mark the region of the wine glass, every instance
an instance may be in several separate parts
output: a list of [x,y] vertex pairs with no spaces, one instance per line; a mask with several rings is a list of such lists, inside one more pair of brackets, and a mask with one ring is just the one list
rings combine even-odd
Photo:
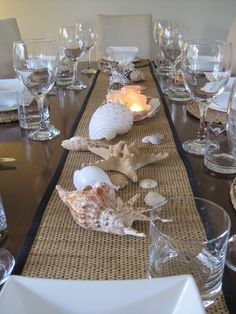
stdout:
[[167,91],[163,91],[168,94],[168,98],[175,101],[187,101],[191,99],[185,88],[183,82],[181,73],[177,72],[177,67],[180,61],[181,54],[182,50],[182,46],[187,39],[187,34],[188,32],[186,27],[179,25],[174,22],[170,22],[166,21],[163,25],[161,29],[160,36],[160,46],[166,59],[168,60],[171,67],[169,85]]
[[206,111],[213,99],[223,91],[228,81],[231,74],[232,44],[228,43],[218,42],[210,43],[186,41],[184,44],[183,49],[181,66],[185,87],[195,102],[199,109],[200,115],[200,128],[197,139],[189,140],[183,143],[183,147],[186,152],[200,156],[204,155],[204,151],[206,146],[205,118]]
[[59,60],[55,41],[50,39],[33,39],[31,40],[19,41],[14,43],[13,52],[13,62],[15,71],[23,84],[35,98],[37,102],[40,113],[40,121],[39,128],[30,132],[28,137],[33,140],[40,141],[50,140],[56,137],[61,133],[50,123],[48,111],[45,109],[44,102],[46,93],[51,89],[55,82],[57,75]]
[[[232,88],[229,99],[227,114],[228,112],[228,118],[227,131],[230,143],[231,143],[232,153],[234,159],[236,162],[236,80],[235,78]],[[230,238],[228,242],[228,245],[226,257],[226,264],[231,270],[236,271],[236,234],[233,234]]]
[[78,80],[78,63],[80,59],[81,59],[85,52],[85,37],[84,30],[81,23],[76,26],[64,26],[60,28],[60,44],[66,57],[72,62],[73,66],[73,82],[72,84],[67,86],[67,89],[78,91],[85,89],[87,86],[80,80]]
[[158,51],[158,62],[157,66],[158,66],[157,72],[160,76],[164,76],[168,77],[169,75],[170,69],[171,69],[168,61],[165,57],[163,51],[162,51],[160,42],[161,36],[166,25],[168,25],[170,22],[166,20],[155,20],[153,24],[153,35],[154,41],[156,44]]
[[91,52],[93,49],[95,45],[95,43],[96,35],[94,30],[93,27],[90,26],[83,23],[77,23],[76,26],[79,29],[83,29],[85,45],[85,52],[89,53],[88,54],[88,61],[87,68],[82,70],[81,73],[85,74],[86,75],[91,75],[96,74],[97,70],[91,67]]

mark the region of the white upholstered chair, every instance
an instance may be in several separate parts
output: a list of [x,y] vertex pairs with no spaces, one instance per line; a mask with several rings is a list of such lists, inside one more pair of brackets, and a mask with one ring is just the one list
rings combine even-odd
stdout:
[[19,30],[16,19],[14,18],[10,18],[8,19],[0,20],[0,78],[11,78],[16,76],[13,66],[12,56],[13,44],[14,41],[21,40],[21,36]]
[[235,17],[232,22],[229,30],[227,38],[227,42],[231,42],[232,44],[233,53],[232,56],[232,75],[236,76],[236,17]]
[[139,56],[145,58],[151,58],[152,54],[152,43],[153,39],[152,34],[152,14],[128,15],[100,15],[100,14],[96,16],[96,29],[97,37],[96,50],[97,58],[104,55],[106,48],[110,46],[135,46],[139,48]]

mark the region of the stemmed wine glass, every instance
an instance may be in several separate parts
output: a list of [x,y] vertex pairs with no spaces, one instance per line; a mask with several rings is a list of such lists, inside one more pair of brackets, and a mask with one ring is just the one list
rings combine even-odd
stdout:
[[40,123],[39,128],[29,133],[29,138],[33,140],[40,141],[50,140],[57,137],[61,132],[50,123],[49,118],[48,110],[45,111],[44,107],[45,95],[51,89],[55,82],[57,75],[59,63],[59,59],[57,50],[56,41],[49,39],[33,39],[31,40],[19,41],[14,43],[13,52],[13,62],[15,71],[23,84],[34,96],[37,102],[40,113]]
[[94,30],[93,27],[90,26],[85,24],[86,23],[77,23],[76,26],[78,29],[82,29],[84,34],[85,48],[85,52],[89,53],[88,54],[88,61],[87,68],[82,70],[81,73],[85,74],[86,75],[91,75],[96,74],[97,70],[92,67],[91,64],[91,52],[95,45],[95,43],[96,35]]
[[189,140],[183,143],[183,147],[186,152],[200,156],[204,155],[205,145],[206,147],[205,130],[205,117],[206,111],[213,99],[223,91],[228,81],[231,74],[232,44],[228,43],[218,42],[210,43],[185,41],[183,48],[181,67],[184,81],[186,88],[198,107],[200,114],[200,128],[197,139]]
[[78,63],[80,59],[81,59],[85,52],[85,46],[84,29],[81,24],[77,24],[76,26],[64,26],[60,28],[60,45],[66,57],[72,62],[73,66],[73,82],[72,84],[67,86],[67,89],[78,91],[85,89],[87,86],[80,80],[78,80]]
[[168,98],[175,101],[185,101],[190,100],[190,97],[186,90],[182,81],[182,77],[180,73],[177,73],[177,65],[179,64],[182,50],[182,46],[187,39],[188,32],[186,27],[179,25],[174,22],[170,22],[166,21],[161,27],[161,31],[159,37],[160,46],[166,59],[168,60],[171,67],[170,78],[170,83],[166,92],[168,94]]

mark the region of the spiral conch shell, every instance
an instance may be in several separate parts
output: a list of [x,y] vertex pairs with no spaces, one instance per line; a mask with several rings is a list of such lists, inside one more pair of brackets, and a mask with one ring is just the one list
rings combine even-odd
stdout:
[[141,237],[145,237],[145,234],[130,227],[134,220],[149,220],[149,218],[142,213],[152,210],[149,208],[134,208],[133,205],[136,200],[139,196],[139,194],[134,195],[133,197],[126,202],[124,202],[118,197],[116,195],[114,188],[105,183],[100,183],[93,186],[87,186],[81,191],[67,191],[57,184],[56,188],[62,201],[67,205],[74,219],[81,227],[98,231],[120,235],[132,235]]

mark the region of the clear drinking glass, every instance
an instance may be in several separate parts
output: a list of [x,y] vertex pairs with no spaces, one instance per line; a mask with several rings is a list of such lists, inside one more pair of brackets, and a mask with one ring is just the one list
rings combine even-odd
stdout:
[[76,25],[78,26],[64,26],[60,28],[60,45],[66,57],[71,60],[71,61],[73,65],[73,82],[72,84],[67,86],[67,89],[78,91],[85,89],[87,86],[80,80],[78,80],[78,63],[80,59],[81,59],[85,52],[85,36],[84,29],[81,24]]
[[[161,209],[154,209],[151,213],[149,251],[149,267],[148,272],[150,278],[189,274],[193,276],[200,292],[204,306],[207,307],[214,303],[221,291],[222,281],[228,238],[230,227],[230,218],[224,209],[218,205],[202,198],[190,197],[185,196],[168,200],[167,204],[163,205]],[[170,222],[165,222],[167,218]]]
[[82,70],[81,73],[85,74],[86,75],[92,75],[96,74],[97,70],[92,67],[91,64],[91,52],[93,49],[95,45],[96,34],[95,33],[94,28],[84,23],[78,23],[77,22],[76,27],[79,28],[83,29],[85,44],[85,51],[88,55],[88,61],[87,68]]
[[56,42],[50,39],[33,39],[31,40],[20,41],[14,43],[13,52],[13,59],[14,69],[24,85],[36,99],[40,113],[40,121],[39,128],[29,133],[29,138],[33,140],[40,141],[50,140],[56,137],[61,133],[50,123],[48,114],[44,109],[44,102],[46,93],[51,89],[55,82],[57,75],[59,60],[57,50]]
[[203,157],[206,145],[205,118],[206,111],[213,99],[223,91],[228,81],[231,74],[232,46],[230,43],[217,42],[211,43],[185,41],[183,48],[181,67],[183,77],[186,88],[198,107],[200,114],[200,128],[197,139],[189,140],[183,143],[183,147],[186,152],[201,156]]
[[175,101],[187,101],[191,99],[184,86],[181,73],[177,72],[177,66],[179,63],[184,42],[187,40],[187,36],[188,32],[186,27],[177,24],[172,22],[167,22],[161,27],[160,40],[160,46],[166,59],[168,60],[171,66],[169,85],[167,91],[163,91],[168,94],[168,98]]
[[170,72],[171,68],[168,61],[165,57],[163,51],[162,51],[160,42],[161,36],[166,25],[169,25],[170,22],[166,20],[155,20],[153,24],[153,37],[156,44],[158,50],[157,53],[157,59],[158,57],[157,64],[157,72],[160,76],[164,76],[168,77]]
[[[231,150],[234,161],[236,164],[236,78],[234,81],[229,100],[228,109],[228,122],[227,129],[229,140],[231,144]],[[226,259],[226,264],[231,270],[236,271],[236,234],[235,234],[230,237],[228,244]]]

